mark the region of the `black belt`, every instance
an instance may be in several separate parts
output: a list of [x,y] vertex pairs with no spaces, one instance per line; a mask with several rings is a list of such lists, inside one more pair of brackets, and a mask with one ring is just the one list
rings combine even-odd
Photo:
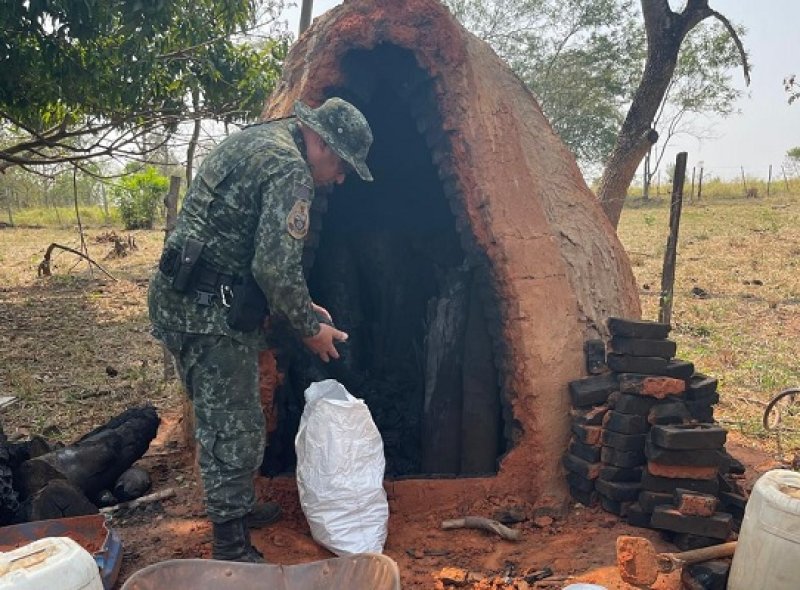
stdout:
[[[219,271],[208,264],[205,260],[201,259],[192,271],[187,289],[183,292],[189,293],[194,292],[195,296],[194,302],[199,305],[206,306],[213,305],[217,298],[223,306],[228,307],[232,287],[236,282],[236,275]],[[174,278],[180,267],[181,252],[173,248],[165,248],[159,263],[159,269],[167,278]]]

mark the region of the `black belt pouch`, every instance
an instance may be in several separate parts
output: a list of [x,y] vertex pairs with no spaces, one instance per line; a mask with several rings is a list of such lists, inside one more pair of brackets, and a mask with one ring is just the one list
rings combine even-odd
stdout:
[[267,300],[253,276],[248,275],[231,287],[231,300],[227,315],[227,323],[230,328],[244,332],[254,331],[262,325],[269,312]]

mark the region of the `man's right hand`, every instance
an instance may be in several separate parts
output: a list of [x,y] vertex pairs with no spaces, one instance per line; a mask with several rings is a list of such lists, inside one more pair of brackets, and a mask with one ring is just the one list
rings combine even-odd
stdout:
[[339,354],[334,345],[336,341],[343,342],[348,339],[348,334],[329,325],[321,323],[319,332],[314,336],[303,338],[303,343],[324,362],[328,363],[331,358],[335,359],[339,359]]

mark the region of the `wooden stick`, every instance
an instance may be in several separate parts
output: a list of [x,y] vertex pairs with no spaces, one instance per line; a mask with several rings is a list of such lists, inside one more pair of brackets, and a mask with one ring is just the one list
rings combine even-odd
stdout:
[[174,488],[167,488],[129,501],[106,507],[100,509],[100,513],[109,514],[119,510],[136,508],[135,507],[151,503],[172,497],[176,494]]
[[37,271],[38,276],[51,276],[50,261],[53,249],[58,248],[64,250],[87,260],[89,263],[94,265],[101,271],[114,281],[118,280],[104,268],[84,253],[56,243],[51,243],[47,249],[43,260],[39,263]]
[[442,522],[441,529],[448,530],[463,528],[480,529],[492,532],[507,540],[518,541],[522,538],[521,531],[507,527],[496,521],[488,518],[472,516],[468,516],[463,518],[447,520]]

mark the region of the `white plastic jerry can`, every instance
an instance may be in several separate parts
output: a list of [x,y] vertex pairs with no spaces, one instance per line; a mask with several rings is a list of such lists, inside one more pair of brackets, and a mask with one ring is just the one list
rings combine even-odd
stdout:
[[97,564],[91,554],[72,539],[65,537],[50,537],[41,539],[9,552],[0,552],[0,590],[104,590]]
[[772,470],[761,476],[756,483],[747,504],[728,581],[728,590],[797,590],[800,586],[800,473],[788,470]]

